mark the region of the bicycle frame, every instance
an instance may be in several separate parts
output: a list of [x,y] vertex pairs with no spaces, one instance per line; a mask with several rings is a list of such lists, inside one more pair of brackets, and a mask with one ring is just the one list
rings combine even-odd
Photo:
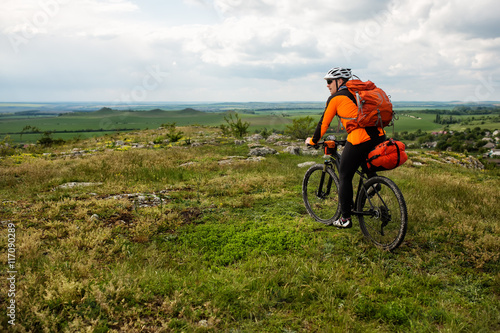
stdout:
[[[327,193],[319,193],[319,191],[322,191],[324,183],[324,179],[326,172],[326,168],[329,167],[337,171],[337,174],[340,174],[340,160],[341,156],[337,150],[337,146],[336,144],[335,152],[331,155],[324,162],[324,167],[317,193],[318,197],[328,196],[331,186],[332,179],[330,177],[327,187]],[[359,196],[362,190],[366,192],[367,190],[364,186],[364,180],[367,180],[368,178],[365,172],[361,172],[359,168],[356,172],[360,177],[356,193],[356,197],[354,203],[358,202]],[[375,216],[376,214],[371,203],[370,197],[368,199],[371,207],[370,211],[356,211],[354,206],[351,213],[357,216],[361,215],[368,216]]]
[[[361,191],[362,190],[366,192],[367,190],[364,185],[364,181],[362,180],[368,179],[365,174],[357,170],[356,172],[360,177],[356,194],[356,197],[354,202],[356,203],[358,202]],[[368,216],[375,216],[376,212],[374,211],[373,206],[369,197],[368,198],[368,202],[370,203],[370,207],[371,207],[369,211],[356,211],[354,206],[351,213],[357,216],[361,215]]]

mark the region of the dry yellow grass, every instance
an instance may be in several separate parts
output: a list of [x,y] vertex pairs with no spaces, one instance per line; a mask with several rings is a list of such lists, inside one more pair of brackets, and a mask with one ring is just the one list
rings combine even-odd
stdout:
[[[409,231],[401,248],[394,254],[382,252],[363,240],[358,228],[340,231],[313,222],[307,215],[300,196],[300,185],[304,171],[296,164],[318,158],[280,154],[260,162],[236,161],[226,165],[217,163],[231,156],[246,156],[249,147],[232,145],[228,139],[204,135],[199,128],[182,128],[191,136],[211,143],[196,147],[184,145],[125,149],[109,148],[111,140],[146,143],[163,134],[158,130],[140,132],[122,137],[94,139],[48,151],[50,155],[28,154],[0,159],[0,220],[16,224],[16,249],[18,317],[14,331],[53,332],[116,332],[323,331],[327,328],[338,331],[493,331],[498,328],[500,228],[500,179],[494,172],[478,172],[429,160],[424,166],[407,165],[387,173],[403,191],[409,210]],[[3,222],[0,232],[1,266],[7,267],[7,229]],[[61,155],[74,148],[93,150],[87,155]],[[69,182],[86,182],[88,186],[59,188]],[[0,315],[0,328],[11,329],[5,315]],[[5,278],[0,285],[2,294],[8,288]],[[7,298],[1,297],[0,306],[7,307]],[[191,166],[180,166],[193,161]]]

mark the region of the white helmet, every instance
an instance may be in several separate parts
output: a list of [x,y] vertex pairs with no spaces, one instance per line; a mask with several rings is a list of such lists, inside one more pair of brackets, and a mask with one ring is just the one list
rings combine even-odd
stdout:
[[348,80],[349,79],[352,77],[351,69],[339,67],[334,67],[336,68],[332,68],[325,76],[324,79],[326,80],[331,79],[335,79],[344,78]]

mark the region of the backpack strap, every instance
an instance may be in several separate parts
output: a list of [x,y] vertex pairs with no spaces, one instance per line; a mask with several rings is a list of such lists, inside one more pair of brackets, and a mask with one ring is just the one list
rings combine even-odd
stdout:
[[371,162],[376,159],[380,157],[381,156],[379,153],[378,155],[374,155],[367,160],[366,162],[373,166]]
[[331,99],[337,96],[345,96],[349,98],[355,105],[359,105],[358,104],[356,99],[347,87],[343,86],[341,89],[329,97],[327,104],[328,105]]
[[[349,98],[355,105],[358,105],[357,100],[346,86],[342,86],[340,90],[330,96],[327,102],[327,108],[332,98],[333,98],[337,96],[345,96]],[[341,116],[337,114],[338,118],[339,116],[337,132],[340,132],[341,129],[343,129],[343,125],[341,123],[340,118],[342,119],[353,120],[358,118],[349,118],[341,117]]]
[[397,154],[397,162],[396,166],[399,166],[400,162],[400,149],[398,145],[393,138],[390,138],[389,141],[388,145],[394,145],[396,146]]
[[397,162],[396,166],[399,166],[400,162],[400,150],[399,146],[395,143],[397,150]]
[[[330,98],[332,98],[336,96],[345,96],[349,98],[356,106],[359,106],[360,103],[359,96],[356,92],[356,98],[348,88],[344,86],[344,88],[340,90],[331,96]],[[356,117],[352,118],[345,117],[341,117],[341,116],[337,114],[338,117],[342,119],[349,120],[353,120],[357,119]]]

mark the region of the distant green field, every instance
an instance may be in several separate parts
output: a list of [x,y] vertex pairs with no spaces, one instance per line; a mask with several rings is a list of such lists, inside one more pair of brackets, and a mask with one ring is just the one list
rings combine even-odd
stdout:
[[[92,112],[81,112],[69,113],[58,116],[32,117],[23,116],[15,117],[11,116],[0,116],[0,140],[8,134],[13,142],[34,142],[40,137],[40,133],[30,134],[26,133],[22,135],[18,134],[27,126],[36,127],[42,132],[47,131],[54,132],[53,137],[67,140],[78,137],[83,138],[102,135],[118,131],[150,129],[158,128],[165,123],[174,123],[178,126],[190,126],[194,125],[213,126],[218,126],[226,123],[224,119],[226,113],[218,112],[204,112],[189,109],[180,111],[166,111],[162,110],[142,111],[125,111],[103,110]],[[310,116],[318,122],[323,110],[315,109],[291,109],[275,110],[271,109],[256,111],[252,113],[239,113],[242,120],[250,123],[249,131],[253,132],[265,129],[282,131],[298,117]],[[394,131],[399,132],[406,131],[411,132],[419,129],[423,131],[436,131],[444,128],[444,126],[434,123],[435,115],[408,110],[396,110],[398,118],[395,122]],[[466,126],[458,125],[451,125],[450,129],[461,130],[477,126],[492,130],[500,127],[499,123],[488,123],[477,121]],[[333,119],[332,126],[336,128],[337,120]],[[68,133],[57,133],[65,130]],[[461,116],[453,116],[457,119]],[[393,130],[388,128],[389,133]]]
[[409,106],[400,107],[396,107],[395,105],[394,110],[399,111],[401,110],[406,111],[420,111],[432,109],[435,110],[439,109],[440,110],[451,110],[455,107],[453,106],[413,106],[407,107]]
[[431,131],[438,130],[444,126],[434,123],[435,115],[430,114],[426,114],[415,112],[408,112],[402,111],[396,114],[398,118],[395,122],[395,131],[401,132],[402,131],[406,131],[410,132],[415,131],[419,129],[423,131]]
[[[132,130],[157,128],[166,123],[174,123],[178,126],[190,126],[194,125],[217,126],[226,123],[224,119],[226,113],[211,113],[196,111],[157,111],[99,111],[88,113],[72,113],[54,117],[24,117],[20,118],[4,117],[0,118],[0,138],[8,134],[14,142],[34,142],[41,134],[23,134],[22,139],[20,134],[26,126],[37,127],[41,132],[48,131],[54,132],[61,131],[67,131],[73,133],[54,133],[53,137],[66,139],[74,137],[88,137],[125,129]],[[260,130],[265,128],[269,130],[284,130],[286,126],[292,122],[293,118],[267,114],[240,114],[241,118],[251,124],[250,131]],[[97,132],[85,133],[80,131],[101,129],[106,132]]]

